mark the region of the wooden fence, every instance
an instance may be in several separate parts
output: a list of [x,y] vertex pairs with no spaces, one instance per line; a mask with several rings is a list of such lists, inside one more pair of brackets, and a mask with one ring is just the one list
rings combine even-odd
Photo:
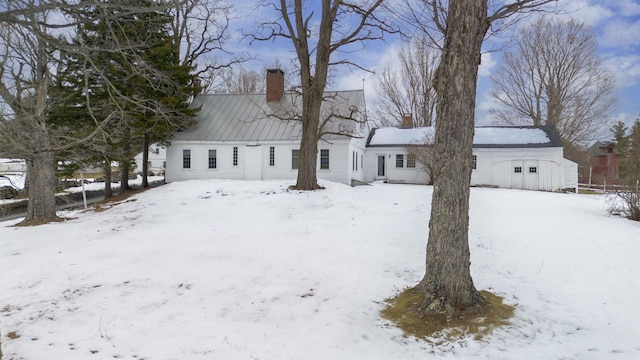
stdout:
[[638,193],[640,189],[640,180],[637,180],[635,185],[616,185],[604,183],[605,184],[594,184],[578,183],[578,190],[587,190],[604,193],[610,192],[623,191],[629,191]]

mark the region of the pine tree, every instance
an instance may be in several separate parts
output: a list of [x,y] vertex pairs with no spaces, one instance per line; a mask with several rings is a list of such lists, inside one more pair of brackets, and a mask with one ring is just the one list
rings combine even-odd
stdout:
[[[92,131],[100,123],[102,134],[80,148],[88,158],[102,160],[106,175],[111,174],[110,162],[119,161],[121,169],[122,190],[128,190],[128,174],[132,158],[142,150],[146,156],[150,142],[166,142],[176,131],[191,125],[196,111],[189,108],[188,100],[192,90],[189,84],[194,83],[190,67],[180,65],[178,51],[173,41],[170,24],[172,17],[167,13],[153,8],[154,4],[149,1],[123,1],[116,7],[108,7],[108,17],[94,7],[86,7],[80,16],[84,19],[78,29],[76,42],[87,47],[91,57],[69,55],[60,76],[59,97],[66,100],[58,112],[61,123],[73,122],[77,131]],[[109,44],[129,44],[122,51],[109,51]],[[128,8],[146,6],[148,11],[129,12]],[[144,182],[146,187],[147,162],[145,157],[143,166]],[[69,109],[76,109],[79,114],[69,116]],[[108,195],[110,179],[105,180],[105,189]]]
[[625,160],[625,171],[623,175],[626,182],[631,186],[637,185],[640,180],[640,116],[635,122],[631,129],[629,137],[629,150],[628,155]]
[[630,141],[629,134],[627,134],[628,130],[629,130],[624,122],[619,121],[612,126],[610,130],[613,135],[613,141],[616,141],[615,150],[619,157],[624,158],[627,154],[629,150]]

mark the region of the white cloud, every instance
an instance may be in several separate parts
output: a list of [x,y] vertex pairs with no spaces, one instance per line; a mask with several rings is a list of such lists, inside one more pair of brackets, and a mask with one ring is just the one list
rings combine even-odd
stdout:
[[631,46],[640,44],[640,38],[638,35],[640,32],[640,20],[633,21],[621,20],[616,20],[610,22],[602,28],[603,34],[600,36],[599,41],[600,45],[604,47],[620,47]]
[[[623,112],[619,113],[618,113],[615,117],[610,118],[604,126],[607,129],[609,129],[618,122],[620,121],[624,123],[630,130],[638,116],[638,114],[632,114]],[[609,136],[610,132],[605,135]]]
[[615,7],[619,9],[622,16],[635,16],[640,15],[640,4],[635,0],[616,0],[615,2],[611,1]]
[[559,8],[566,12],[568,16],[592,26],[595,26],[614,16],[615,14],[612,10],[600,4],[590,4],[594,1],[580,0],[561,0],[559,3]]
[[376,89],[378,81],[377,74],[388,66],[399,66],[398,53],[401,46],[397,43],[392,43],[385,47],[381,47],[375,51],[367,51],[360,54],[365,62],[369,61],[373,65],[368,68],[376,73],[367,72],[362,70],[354,70],[341,75],[336,82],[336,90],[362,89],[364,84],[364,88],[367,105],[373,105],[377,97]]
[[492,68],[493,70],[497,64],[497,63],[492,57],[492,53],[490,52],[485,52],[481,54],[481,63],[479,67],[478,74],[479,77],[487,77],[491,75]]
[[616,83],[619,88],[629,87],[640,83],[640,54],[631,54],[633,55],[616,56],[612,56],[606,59],[604,63],[616,76]]

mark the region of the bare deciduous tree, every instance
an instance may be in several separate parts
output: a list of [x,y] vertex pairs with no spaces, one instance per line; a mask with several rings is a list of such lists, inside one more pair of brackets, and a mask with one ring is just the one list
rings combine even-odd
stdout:
[[[46,21],[46,14],[30,12],[23,16],[16,15],[24,25],[15,23],[3,23],[1,30],[2,47],[0,57],[0,96],[7,105],[9,111],[2,114],[0,121],[0,151],[13,157],[25,159],[27,167],[27,182],[29,199],[26,218],[22,223],[27,224],[57,221],[55,198],[55,178],[54,144],[47,127],[48,89],[51,79],[50,68],[52,57],[50,48],[42,36],[37,36],[33,30],[48,35],[46,28],[40,24]],[[14,7],[6,10],[15,11]]]
[[414,38],[404,43],[400,49],[398,62],[399,68],[389,65],[378,75],[378,83],[377,92],[379,96],[376,108],[380,117],[379,121],[381,126],[396,126],[400,124],[404,116],[412,115],[413,127],[432,126],[435,121],[436,93],[433,87],[433,80],[439,59],[439,53],[434,46],[430,45],[428,37],[424,36],[420,38]]
[[260,93],[265,91],[266,84],[264,74],[253,70],[249,70],[242,67],[228,67],[213,72],[213,81],[208,87],[210,92],[214,93],[243,94]]
[[[267,40],[282,38],[290,39],[295,50],[299,68],[302,103],[300,120],[302,125],[302,133],[297,181],[295,187],[301,190],[311,190],[318,189],[316,169],[317,153],[317,144],[320,139],[320,116],[321,106],[331,66],[340,65],[358,66],[345,57],[336,58],[343,50],[355,51],[358,45],[367,41],[383,39],[384,35],[395,30],[379,18],[379,14],[383,0],[367,1],[355,1],[323,0],[312,5],[299,0],[289,1],[281,0],[269,5],[277,9],[280,15],[278,21],[262,24],[262,30],[266,32],[265,36],[254,35],[254,39]],[[314,11],[319,11],[319,18]]]
[[[0,45],[0,77],[0,97],[6,105],[0,119],[0,150],[8,156],[27,160],[29,199],[28,212],[23,224],[37,224],[57,220],[55,208],[55,153],[74,148],[99,134],[108,139],[110,135],[104,132],[106,125],[127,117],[125,110],[135,108],[140,111],[163,116],[154,100],[136,98],[127,95],[106,76],[102,73],[92,57],[96,51],[115,54],[140,46],[130,41],[112,42],[98,50],[85,44],[72,42],[68,38],[76,27],[86,20],[77,15],[90,8],[99,19],[116,28],[119,18],[112,10],[117,9],[129,15],[168,10],[175,4],[157,4],[151,8],[132,2],[125,4],[121,2],[87,1],[72,3],[60,0],[43,1],[29,0],[7,0],[2,2],[3,11],[0,15],[0,29],[2,33]],[[58,66],[60,53],[70,54],[83,59],[80,68],[85,70],[83,78],[87,85],[96,79],[88,75],[88,70],[101,81],[115,106],[107,114],[90,101],[90,92],[85,92],[87,114],[94,121],[93,131],[74,134],[71,126],[54,126],[49,120],[50,100],[49,88],[54,81],[52,74]],[[154,85],[159,88],[174,85],[173,79],[168,79],[155,69],[143,66],[141,62],[131,59],[132,68],[140,78],[153,79]]]
[[568,21],[543,17],[519,32],[519,36],[515,40],[515,49],[503,54],[502,61],[492,76],[494,88],[490,93],[501,107],[492,110],[491,114],[502,123],[516,125],[554,125],[564,140],[574,145],[582,145],[607,131],[603,127],[616,102],[616,96],[614,90],[614,75],[604,67],[597,54],[597,45],[592,29],[588,26],[575,20]]
[[468,241],[470,180],[472,169],[472,147],[474,131],[475,102],[477,77],[483,40],[490,27],[519,12],[531,11],[553,0],[519,0],[493,7],[491,11],[487,0],[470,1],[464,0],[449,0],[445,23],[442,22],[442,3],[438,0],[425,1],[425,6],[432,9],[432,22],[445,36],[442,54],[434,82],[438,97],[433,169],[434,185],[427,249],[425,277],[412,290],[422,298],[416,310],[419,314],[452,316],[461,313],[485,311],[485,301],[474,286],[470,271],[470,253]]
[[419,166],[420,170],[427,174],[429,184],[433,184],[434,178],[433,165],[435,160],[433,148],[434,140],[434,133],[429,132],[425,136],[414,143],[406,146],[406,150],[408,155],[414,156],[418,166]]

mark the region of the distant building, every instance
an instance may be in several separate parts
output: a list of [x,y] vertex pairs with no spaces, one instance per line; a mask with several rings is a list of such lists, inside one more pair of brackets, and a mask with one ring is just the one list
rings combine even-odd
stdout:
[[[166,167],[166,147],[157,144],[153,144],[149,147],[148,162],[148,170],[154,175],[159,176],[164,175]],[[143,166],[143,154],[139,152],[134,158],[136,166],[135,171],[138,172],[142,172]]]
[[618,184],[619,178],[619,161],[617,152],[615,150],[616,143],[609,141],[598,141],[586,150],[589,156],[590,166],[590,182],[594,184]]

